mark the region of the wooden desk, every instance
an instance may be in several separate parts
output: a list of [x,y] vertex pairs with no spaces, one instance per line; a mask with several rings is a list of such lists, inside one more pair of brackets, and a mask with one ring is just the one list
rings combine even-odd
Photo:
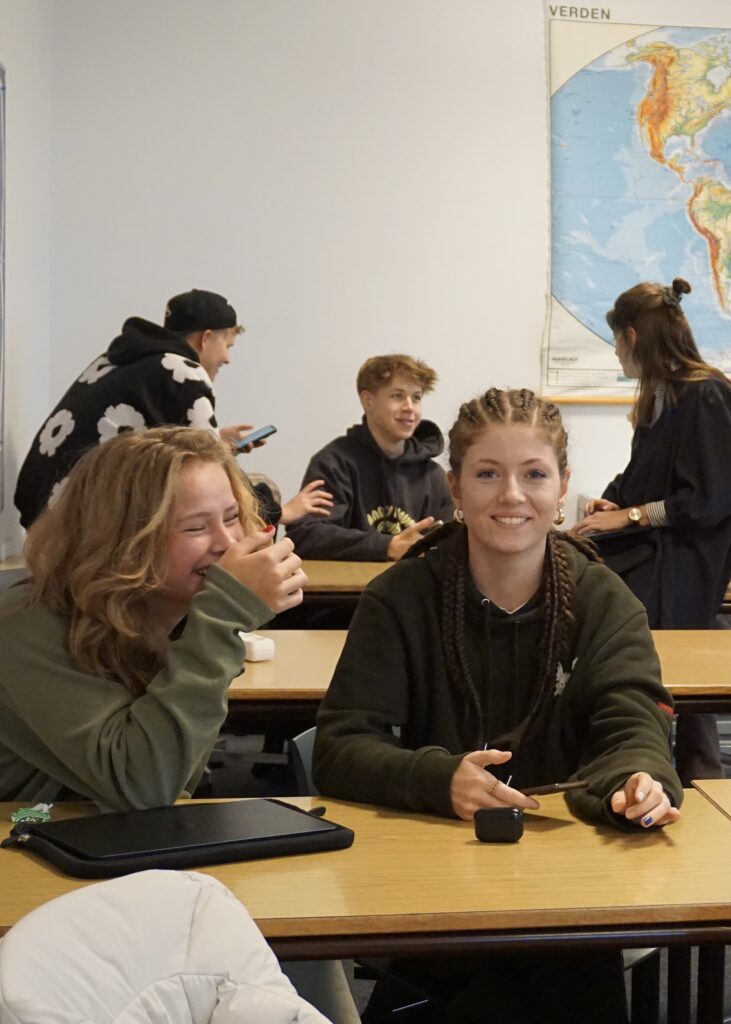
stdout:
[[14,572],[25,568],[25,563],[22,555],[15,556],[10,556],[0,561],[0,572],[5,572],[10,571]]
[[263,725],[283,718],[313,724],[318,705],[326,693],[345,640],[346,630],[257,630],[262,635],[271,637],[275,644],[275,656],[271,661],[246,662],[244,672],[232,681],[228,692],[229,704],[242,720]]
[[377,576],[392,566],[393,562],[354,562],[315,560],[305,560],[302,565],[309,581],[304,589],[305,593],[334,594],[359,594]]
[[652,636],[661,662],[663,682],[674,698],[679,712],[692,711],[729,712],[731,708],[731,630],[654,630]]
[[16,556],[12,556],[0,561],[0,590],[4,590],[25,578],[27,574],[23,557],[20,555]]
[[[681,821],[665,830],[627,834],[606,826],[595,827],[573,820],[561,795],[543,798],[541,811],[526,816],[526,833],[518,845],[482,845],[473,838],[472,824],[320,799],[300,798],[292,801],[305,807],[325,803],[329,817],[355,829],[356,841],[350,850],[218,866],[203,870],[221,880],[246,905],[280,958],[461,953],[469,951],[563,947],[709,944],[709,951],[731,940],[731,873],[728,869],[731,822],[697,792],[688,791]],[[0,933],[39,904],[89,883],[67,877],[34,856],[17,850],[0,850]],[[0,805],[0,826],[7,826],[10,804]],[[83,805],[65,805],[66,816],[83,811]]]
[[301,605],[279,614],[275,621],[275,629],[326,628],[347,628],[355,611],[362,591],[377,576],[388,569],[394,563],[384,562],[353,562],[318,560],[309,561],[305,560],[303,566],[309,582],[304,588],[304,599]]
[[[325,695],[346,637],[346,630],[261,630],[262,634],[274,639],[276,651],[273,661],[246,664],[246,671],[232,682],[229,694],[230,702],[243,702],[252,713],[282,714],[285,705],[292,706],[296,713],[309,713],[313,720],[317,705]],[[660,659],[664,684],[675,698],[678,712],[694,710],[731,711],[731,630],[653,631],[653,638]]]
[[703,780],[693,780],[693,786],[723,814],[731,820],[731,780],[727,779],[705,779]]
[[[307,560],[302,563],[310,583],[304,588],[307,593],[360,593],[371,580],[394,564],[393,562],[353,562],[318,560]],[[0,571],[16,571],[25,567],[23,555],[16,555],[0,561]]]

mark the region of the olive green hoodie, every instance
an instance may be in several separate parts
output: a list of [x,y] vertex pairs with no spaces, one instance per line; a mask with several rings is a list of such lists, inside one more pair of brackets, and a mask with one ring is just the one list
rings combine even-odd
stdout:
[[[323,795],[451,815],[450,780],[464,754],[482,743],[504,746],[499,739],[525,717],[537,679],[543,612],[538,596],[513,615],[500,611],[469,585],[465,613],[465,646],[481,708],[471,709],[449,681],[443,655],[440,619],[441,580],[448,542],[418,559],[403,561],[375,580],[363,594],[330,687],[318,714],[313,779]],[[587,779],[590,787],[572,798],[576,811],[591,818],[627,824],[610,811],[608,799],[635,771],[647,771],[661,783],[677,807],[683,791],[668,756],[672,700],[661,685],[659,664],[643,607],[615,574],[567,545],[576,583],[570,653],[535,730],[513,752],[509,767],[515,789],[576,778]]]
[[25,584],[0,594],[0,799],[33,802],[77,794],[116,810],[167,805],[197,784],[227,711],[227,689],[232,679],[243,670],[243,646],[237,632],[256,628],[272,617],[272,611],[234,577],[214,565],[208,572],[203,589],[194,597],[181,637],[169,642],[166,666],[150,680],[143,695],[136,698],[120,683],[98,676],[74,663],[67,648],[68,622],[42,605],[23,609],[29,591]]

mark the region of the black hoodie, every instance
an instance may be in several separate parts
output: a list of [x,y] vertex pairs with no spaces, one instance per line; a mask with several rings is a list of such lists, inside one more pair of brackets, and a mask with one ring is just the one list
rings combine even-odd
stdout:
[[443,435],[434,423],[423,419],[411,438],[407,439],[402,456],[391,458],[378,446],[363,418],[363,422],[352,427],[313,456],[303,479],[303,485],[317,479],[325,480],[325,489],[333,493],[334,504],[330,517],[308,515],[287,529],[301,558],[361,561],[385,561],[390,540],[403,529],[428,516],[444,520],[451,519],[454,507],[444,471],[433,459],[444,451]]
[[[371,583],[361,597],[330,687],[319,709],[313,766],[315,783],[322,795],[431,813],[453,814],[450,792],[451,779],[463,756],[477,745],[507,749],[503,739],[526,715],[537,684],[543,628],[542,602],[536,598],[514,613],[502,612],[470,585],[466,596],[464,640],[480,707],[453,686],[445,665],[441,625],[441,602],[448,540],[422,557],[404,560]],[[581,815],[630,829],[635,827],[612,813],[608,800],[634,771],[645,771],[661,782],[675,807],[682,802],[682,790],[668,753],[673,701],[663,687],[644,608],[615,574],[566,545],[575,583],[568,659],[557,674],[556,685],[530,737],[511,746],[513,756],[508,767],[515,788],[559,782],[575,777],[588,781],[589,788],[569,801]]]
[[211,381],[193,349],[179,336],[160,326],[140,318],[130,318],[123,325],[122,332],[111,344],[108,351],[93,361],[63,396],[36,436],[20,471],[14,501],[21,514],[21,524],[27,529],[44,508],[55,487],[66,475],[85,450],[122,432],[142,430],[166,424],[192,426],[200,428],[215,427],[214,398]]

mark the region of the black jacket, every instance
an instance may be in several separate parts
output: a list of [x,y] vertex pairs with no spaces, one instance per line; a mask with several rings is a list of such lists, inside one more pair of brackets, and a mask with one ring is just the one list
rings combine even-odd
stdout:
[[406,527],[428,516],[444,520],[450,519],[454,508],[444,471],[434,460],[444,449],[443,435],[433,422],[422,420],[412,437],[406,441],[403,455],[390,459],[378,445],[368,429],[364,421],[354,426],[322,449],[310,460],[302,485],[321,478],[335,499],[330,518],[309,515],[287,528],[298,554],[304,558],[361,561],[382,561],[387,559],[387,550],[392,537]]
[[211,381],[195,353],[181,337],[160,326],[140,318],[130,318],[105,353],[93,361],[67,391],[37,434],[20,471],[15,494],[15,503],[21,514],[21,524],[27,529],[44,508],[55,487],[67,474],[84,451],[124,431],[137,431],[167,424],[215,427],[214,399]]
[[610,536],[593,535],[605,562],[618,572],[647,609],[650,628],[712,628],[731,574],[731,388],[716,378],[686,383],[675,406],[666,406],[654,426],[637,428],[634,435],[630,463],[605,490],[603,496],[624,508],[664,499],[668,523],[665,527],[639,529],[631,526]]
[[[27,529],[41,512],[55,489],[86,450],[124,431],[140,431],[162,425],[190,426],[201,429],[216,428],[215,401],[211,380],[194,350],[177,334],[142,318],[130,318],[123,325],[122,332],[111,344],[107,352],[95,359],[66,392],[34,439],[19,474],[14,501],[21,514],[21,524]],[[276,523],[281,511],[268,486],[260,483],[254,488],[266,519]]]

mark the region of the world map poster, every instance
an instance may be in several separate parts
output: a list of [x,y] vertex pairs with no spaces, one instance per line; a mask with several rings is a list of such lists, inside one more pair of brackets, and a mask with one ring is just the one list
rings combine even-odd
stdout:
[[[731,28],[712,23],[705,25],[632,24],[614,19],[628,9],[546,6],[550,81],[551,239],[550,295],[543,351],[543,392],[563,400],[632,400],[636,382],[623,378],[605,316],[619,294],[643,280],[670,284],[675,277],[685,278],[693,287],[682,303],[702,355],[709,362],[731,374]],[[731,22],[731,5],[697,3],[691,11],[694,18],[728,9]],[[632,3],[632,17],[662,14],[658,4]]]

